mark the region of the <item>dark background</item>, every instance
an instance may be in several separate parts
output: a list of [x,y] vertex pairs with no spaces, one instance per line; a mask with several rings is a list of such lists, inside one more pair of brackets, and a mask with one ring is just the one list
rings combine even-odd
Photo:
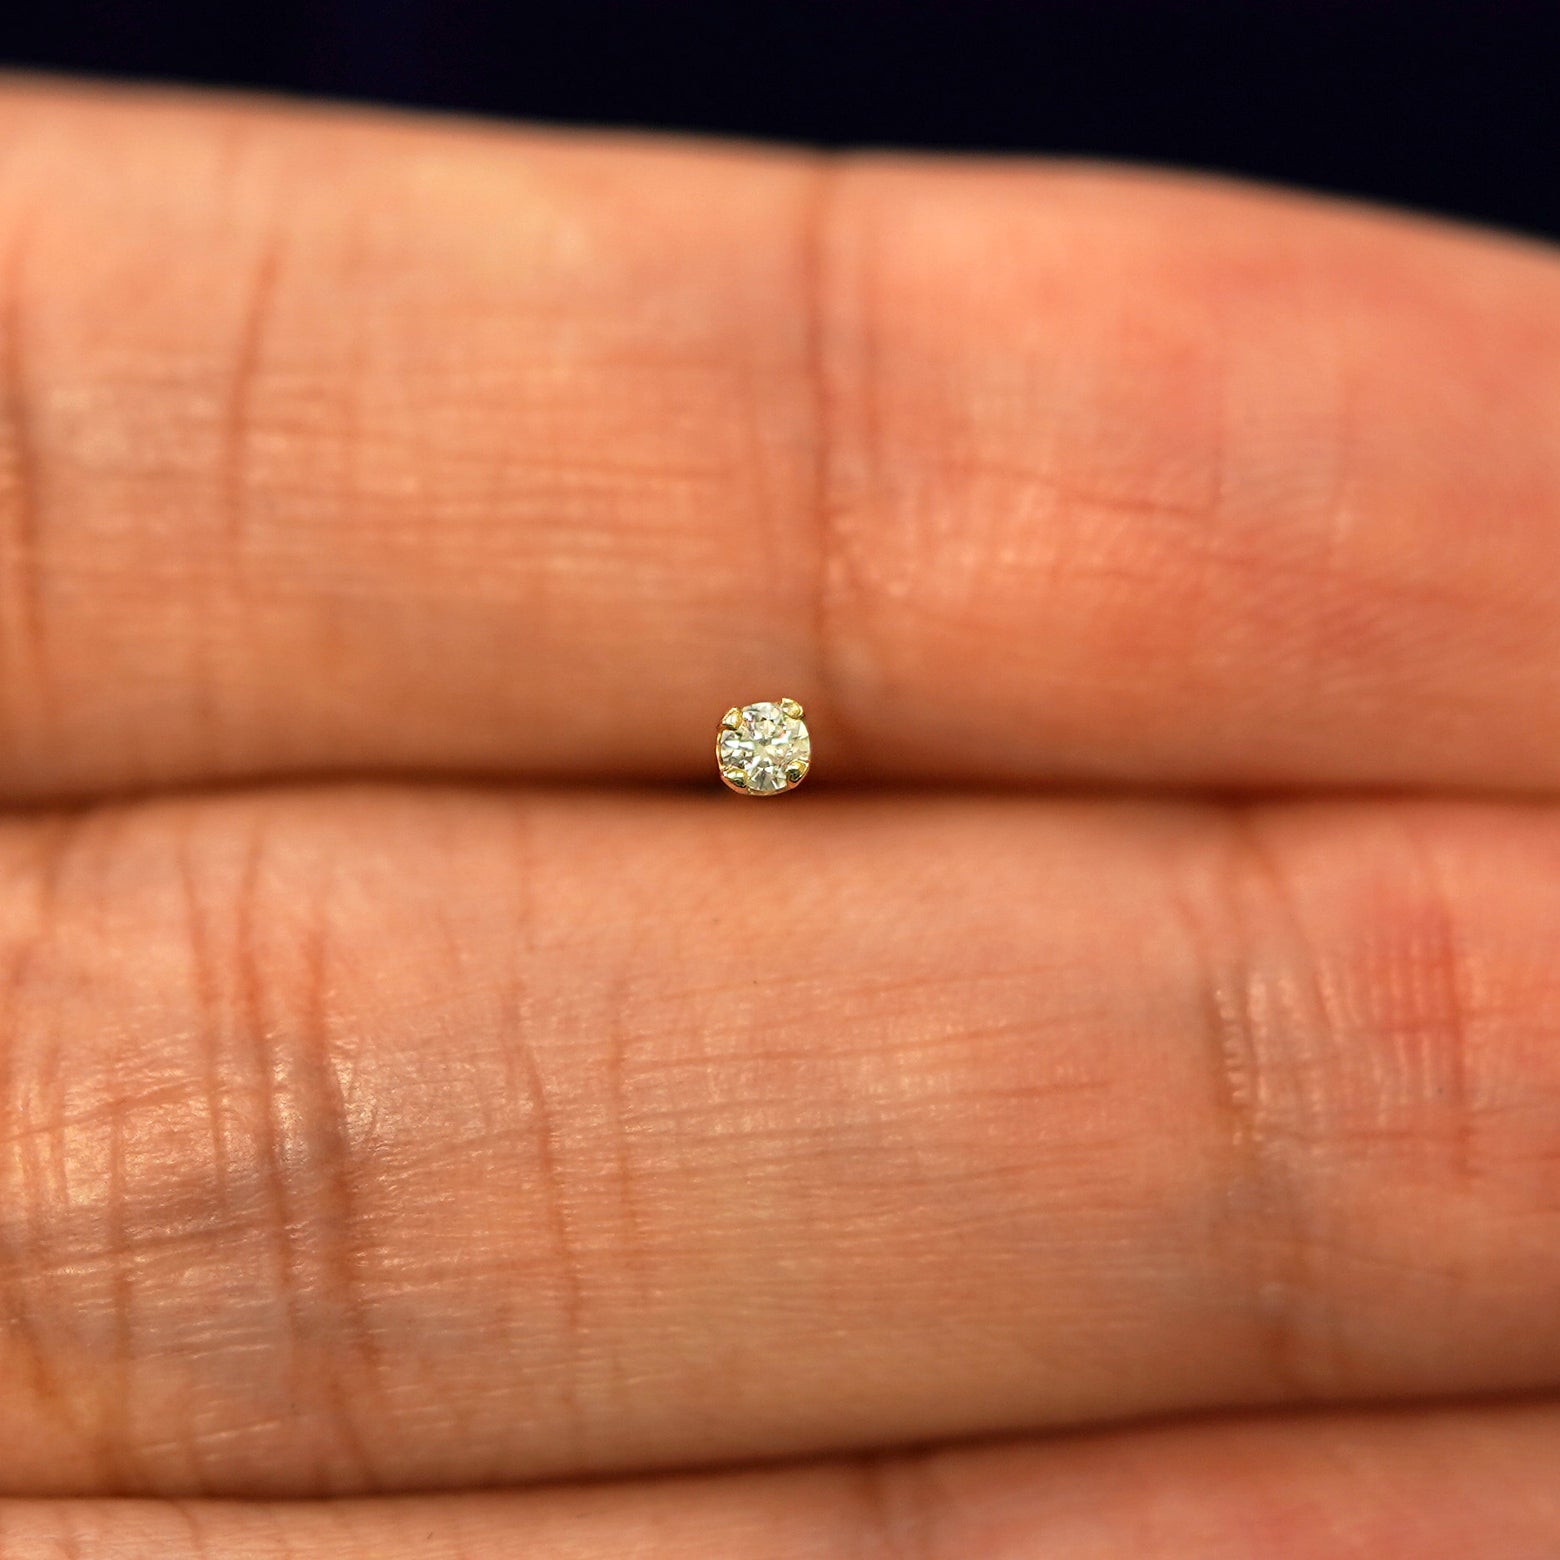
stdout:
[[266,88],[550,120],[714,131],[806,141],[1091,154],[1212,167],[1446,211],[1560,237],[1560,0],[839,0],[265,0],[0,0],[0,59],[14,65]]

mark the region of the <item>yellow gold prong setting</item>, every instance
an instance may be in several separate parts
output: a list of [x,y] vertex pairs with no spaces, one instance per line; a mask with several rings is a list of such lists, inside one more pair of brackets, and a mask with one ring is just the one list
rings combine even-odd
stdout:
[[802,719],[802,705],[794,699],[784,698],[729,709],[721,721],[716,744],[717,768],[727,787],[744,795],[763,797],[784,794],[804,780],[810,766],[810,734]]

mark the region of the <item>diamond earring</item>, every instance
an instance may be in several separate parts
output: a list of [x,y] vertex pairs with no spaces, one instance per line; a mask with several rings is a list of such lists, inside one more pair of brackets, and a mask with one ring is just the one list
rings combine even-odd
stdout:
[[793,699],[783,698],[776,702],[763,702],[729,709],[722,719],[716,747],[716,757],[722,779],[728,787],[748,795],[763,796],[778,795],[799,785],[810,767],[810,735],[802,719],[803,707]]

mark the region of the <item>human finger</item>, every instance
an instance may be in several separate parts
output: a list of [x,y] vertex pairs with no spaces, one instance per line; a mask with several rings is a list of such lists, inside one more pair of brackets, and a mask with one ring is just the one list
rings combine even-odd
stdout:
[[0,1501],[0,1541],[15,1560],[75,1552],[133,1560],[290,1560],[316,1555],[355,1560],[504,1560],[518,1553],[539,1560],[757,1560],[1025,1560],[1041,1554],[1053,1560],[1372,1560],[1541,1560],[1560,1546],[1560,1490],[1552,1474],[1560,1452],[1560,1427],[1552,1407],[1348,1414],[1119,1431],[1036,1443],[893,1455],[802,1468],[493,1493],[289,1503],[198,1501]]
[[260,775],[377,771],[656,778],[704,774],[714,718],[734,701],[791,694],[820,720],[820,773],[862,779],[1097,780],[1227,786],[1372,784],[1551,790],[1560,770],[1560,263],[1536,245],[1181,178],[1056,167],[813,157],[612,137],[567,137],[223,101],[14,89],[0,106],[4,416],[0,423],[0,791],[29,798]]
[[1256,810],[980,802],[741,803],[329,791],[175,801],[9,824],[0,838],[0,1317],[0,1480],[10,1492],[300,1494],[465,1485],[834,1450],[1237,1405],[1535,1390],[1560,1384],[1559,1059],[1560,820],[1552,810],[1422,804]]

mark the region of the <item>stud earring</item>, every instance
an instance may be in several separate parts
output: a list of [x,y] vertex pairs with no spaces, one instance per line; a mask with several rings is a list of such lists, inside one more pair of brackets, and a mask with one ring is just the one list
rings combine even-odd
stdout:
[[778,795],[795,788],[807,774],[810,764],[810,735],[803,721],[803,707],[793,699],[783,698],[776,702],[761,702],[728,710],[722,719],[715,752],[721,778],[730,789],[752,796]]

